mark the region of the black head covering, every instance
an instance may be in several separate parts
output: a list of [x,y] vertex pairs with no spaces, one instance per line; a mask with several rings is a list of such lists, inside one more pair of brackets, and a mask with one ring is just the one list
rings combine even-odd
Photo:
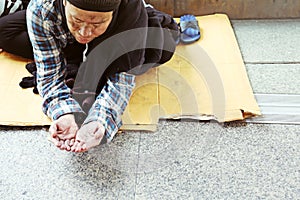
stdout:
[[89,11],[108,12],[112,11],[116,9],[117,9],[121,2],[121,0],[68,0],[71,4],[78,8]]

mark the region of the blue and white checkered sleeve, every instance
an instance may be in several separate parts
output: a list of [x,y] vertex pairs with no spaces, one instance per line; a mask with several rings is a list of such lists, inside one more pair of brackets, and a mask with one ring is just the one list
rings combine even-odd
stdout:
[[50,22],[44,19],[42,14],[45,8],[34,1],[31,1],[27,11],[27,24],[29,36],[33,47],[34,57],[37,68],[37,86],[39,93],[43,98],[43,112],[53,120],[57,120],[60,116],[68,113],[83,112],[80,106],[72,97],[70,89],[65,85],[64,80],[65,68],[64,61],[59,42],[52,34]]
[[122,123],[121,117],[123,113],[126,108],[130,98],[133,90],[135,86],[135,76],[124,72],[111,76],[97,98],[90,110],[88,116],[84,122],[86,124],[92,121],[97,121],[101,122],[104,126],[106,130],[105,135],[108,141],[111,141],[118,130],[121,127]]

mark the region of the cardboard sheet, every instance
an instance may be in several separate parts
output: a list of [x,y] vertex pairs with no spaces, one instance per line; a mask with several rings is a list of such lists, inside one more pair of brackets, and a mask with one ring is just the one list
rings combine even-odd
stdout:
[[[220,122],[239,120],[258,115],[260,115],[260,110],[254,97],[248,78],[240,51],[232,28],[227,15],[218,14],[206,16],[197,17],[201,30],[202,38],[195,43],[187,45],[179,45],[176,50],[174,57],[167,63],[159,67],[151,69],[147,73],[137,77],[137,86],[134,91],[129,104],[123,116],[123,120],[124,124],[122,129],[139,130],[155,130],[159,119],[162,118],[188,118],[205,120],[214,119]],[[0,125],[19,125],[23,126],[46,125],[50,125],[50,120],[41,112],[41,97],[32,93],[32,89],[21,89],[18,84],[22,77],[29,75],[24,66],[27,61],[4,52],[0,54],[0,90],[1,94],[0,103]]]

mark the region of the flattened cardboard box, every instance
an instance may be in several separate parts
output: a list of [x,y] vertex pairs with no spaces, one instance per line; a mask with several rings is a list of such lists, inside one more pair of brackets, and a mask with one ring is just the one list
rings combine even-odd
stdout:
[[[254,97],[241,54],[232,28],[227,15],[217,14],[207,16],[197,17],[201,30],[201,39],[193,44],[185,45],[178,45],[174,57],[168,62],[161,66],[151,69],[146,73],[137,77],[137,84],[130,100],[129,104],[122,117],[124,125],[120,129],[127,130],[149,130],[154,131],[160,118],[170,118],[174,119],[185,118],[204,120],[214,119],[220,122],[239,120],[255,116],[260,115],[260,110]],[[28,126],[48,125],[52,122],[42,113],[41,104],[41,96],[32,94],[32,89],[21,89],[18,84],[23,77],[31,75],[26,70],[24,66],[29,61],[4,52],[0,54],[0,89],[1,94],[0,103],[0,125]]]

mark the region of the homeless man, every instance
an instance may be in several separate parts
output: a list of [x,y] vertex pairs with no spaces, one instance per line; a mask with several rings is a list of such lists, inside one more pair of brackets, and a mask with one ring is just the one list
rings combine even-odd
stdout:
[[[150,68],[166,62],[172,57],[176,45],[175,41],[178,34],[178,27],[172,17],[154,9],[142,0],[34,0],[29,3],[26,13],[27,27],[29,36],[32,46],[33,55],[37,70],[36,77],[38,92],[43,98],[43,112],[53,120],[49,129],[52,141],[59,149],[76,152],[82,152],[102,143],[110,142],[113,138],[122,124],[121,117],[127,105],[132,92],[135,86],[135,76],[142,74]],[[69,88],[65,83],[66,63],[70,60],[82,61],[73,88]]]

